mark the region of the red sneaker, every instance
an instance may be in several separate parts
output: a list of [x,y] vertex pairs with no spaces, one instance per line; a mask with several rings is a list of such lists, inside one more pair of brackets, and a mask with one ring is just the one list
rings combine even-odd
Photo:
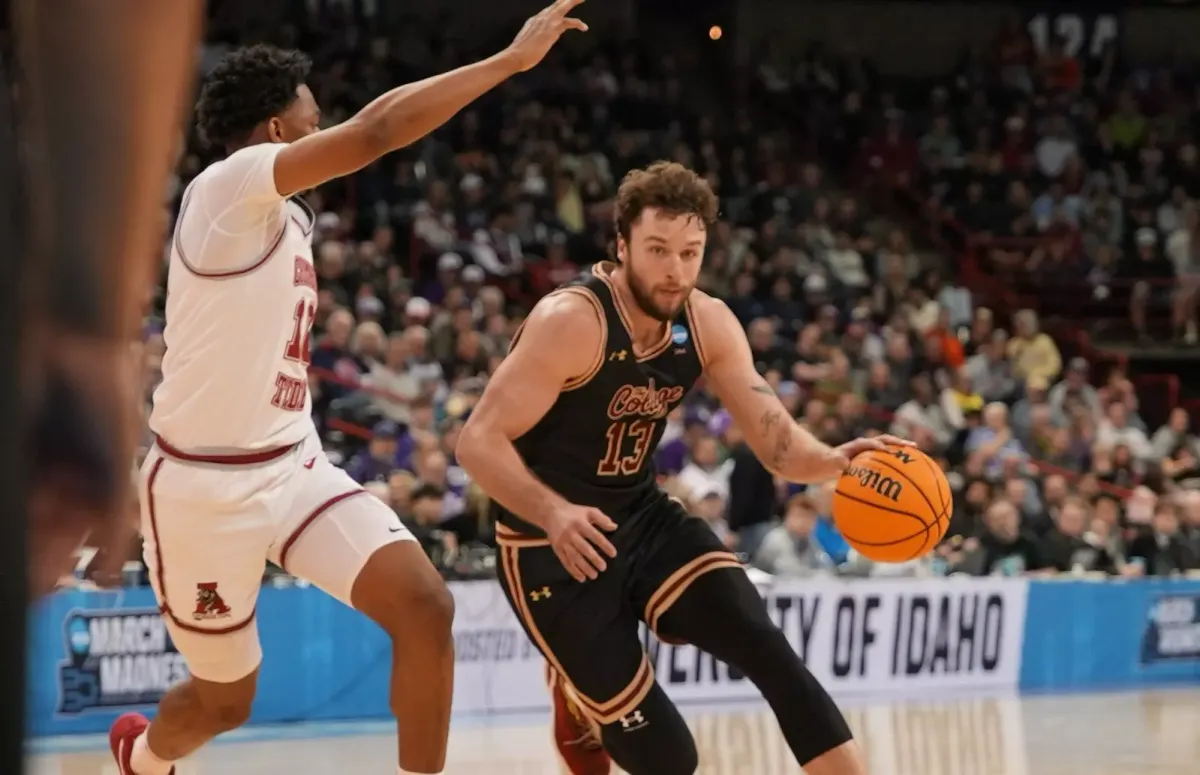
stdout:
[[[135,741],[146,729],[149,725],[148,719],[139,713],[126,713],[117,718],[111,727],[109,732],[110,748],[118,767],[118,775],[136,775],[131,765],[131,757]],[[173,767],[169,775],[176,775]]]
[[599,725],[586,716],[572,696],[573,692],[561,681],[554,671],[548,670],[547,679],[553,702],[553,731],[554,741],[563,763],[572,775],[609,775],[612,768],[612,760],[602,746]]

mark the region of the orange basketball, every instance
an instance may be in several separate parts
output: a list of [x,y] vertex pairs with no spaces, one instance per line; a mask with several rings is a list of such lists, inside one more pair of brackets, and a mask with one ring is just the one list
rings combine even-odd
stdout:
[[945,474],[926,454],[914,448],[895,446],[883,451],[870,451],[856,456],[839,479],[833,498],[833,518],[844,538],[860,554],[874,561],[897,563],[909,561],[925,555],[937,545],[948,529],[952,508],[952,495]]

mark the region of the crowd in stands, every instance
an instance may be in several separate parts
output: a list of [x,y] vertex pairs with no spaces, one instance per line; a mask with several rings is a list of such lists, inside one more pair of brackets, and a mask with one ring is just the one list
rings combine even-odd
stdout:
[[[1041,324],[1064,287],[1085,288],[1094,304],[1119,304],[1137,335],[1194,339],[1200,256],[1198,229],[1200,92],[1187,70],[1126,68],[1110,49],[1083,63],[1055,41],[1040,53],[1017,25],[1001,34],[994,52],[971,55],[945,83],[894,89],[862,61],[812,54],[795,63],[759,67],[735,108],[720,114],[693,107],[673,60],[625,51],[550,62],[469,108],[433,137],[309,198],[319,216],[313,243],[321,295],[310,378],[317,422],[333,456],[408,522],[447,573],[479,573],[495,540],[486,501],[453,459],[456,436],[531,302],[607,253],[611,233],[610,200],[626,171],[662,157],[686,163],[707,177],[722,199],[722,219],[711,232],[700,287],[725,299],[746,328],[759,369],[797,419],[830,444],[880,430],[911,437],[947,469],[957,496],[948,538],[930,558],[904,566],[874,566],[848,549],[830,518],[831,485],[806,489],[776,481],[754,458],[728,414],[702,388],[673,416],[655,459],[662,482],[751,564],[776,575],[1087,573],[1160,576],[1200,570],[1200,442],[1185,411],[1176,407],[1163,427],[1148,427],[1127,374],[1063,353]],[[317,98],[337,121],[378,86],[444,65],[435,42],[413,50],[379,38],[354,49],[314,48]],[[1007,308],[960,285],[961,241],[922,250],[920,221],[881,217],[861,190],[880,184],[919,193],[925,223],[961,225],[982,245],[985,272],[1028,306]],[[143,351],[148,402],[163,347],[153,324]],[[821,121],[776,110],[782,95]],[[181,184],[205,162],[191,152],[181,166]],[[1166,306],[1170,328],[1159,332],[1147,312]]]
[[857,171],[919,194],[927,217],[962,236],[969,235],[982,268],[1027,301],[1050,312],[1087,318],[1120,317],[1120,337],[1195,344],[1200,266],[1200,153],[1200,72],[1195,61],[1174,60],[1141,65],[1123,62],[1115,41],[1094,41],[1072,50],[1070,40],[1052,37],[1041,51],[1020,24],[1003,29],[992,53],[968,55],[952,75],[918,89],[883,91],[881,124],[867,131]]

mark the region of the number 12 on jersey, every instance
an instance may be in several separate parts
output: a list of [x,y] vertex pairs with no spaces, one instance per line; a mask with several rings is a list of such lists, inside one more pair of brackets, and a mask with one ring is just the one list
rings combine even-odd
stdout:
[[[307,367],[311,360],[311,329],[315,316],[315,305],[302,299],[297,304],[294,315],[294,328],[283,355],[285,360],[300,363]],[[304,409],[307,401],[308,391],[307,381],[282,372],[277,373],[271,405],[286,411],[300,411]]]
[[285,349],[284,357],[288,360],[301,362],[306,365],[311,362],[311,330],[315,317],[316,309],[314,304],[302,299],[297,304],[294,314],[294,328],[292,336]]
[[[632,421],[612,423],[606,431],[607,443],[606,454],[599,464],[596,474],[603,476],[636,475],[641,469],[649,452],[654,433],[654,423],[647,420],[636,420]],[[632,449],[629,454],[625,454],[626,439],[632,439]]]

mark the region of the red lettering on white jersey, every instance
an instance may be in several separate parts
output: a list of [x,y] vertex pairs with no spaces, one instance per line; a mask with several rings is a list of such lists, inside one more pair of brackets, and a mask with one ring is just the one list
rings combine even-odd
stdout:
[[301,362],[307,366],[311,361],[311,329],[315,318],[316,304],[306,299],[301,299],[297,304],[293,314],[294,324],[293,332],[284,351],[284,358],[291,361]]
[[306,287],[312,289],[314,293],[318,290],[316,273],[312,263],[308,260],[301,256],[295,256],[294,261],[294,285]]
[[275,393],[271,401],[272,406],[291,412],[300,411],[305,408],[308,391],[307,383],[287,374],[279,373],[276,378],[275,385]]
[[152,430],[182,450],[253,450],[295,444],[313,432],[307,376],[311,345],[310,334],[317,303],[317,282],[311,252],[312,215],[299,201],[280,198],[274,187],[273,160],[281,146],[268,143],[241,150],[202,172],[187,190],[176,225],[168,272],[163,380],[155,393],[150,425]]

